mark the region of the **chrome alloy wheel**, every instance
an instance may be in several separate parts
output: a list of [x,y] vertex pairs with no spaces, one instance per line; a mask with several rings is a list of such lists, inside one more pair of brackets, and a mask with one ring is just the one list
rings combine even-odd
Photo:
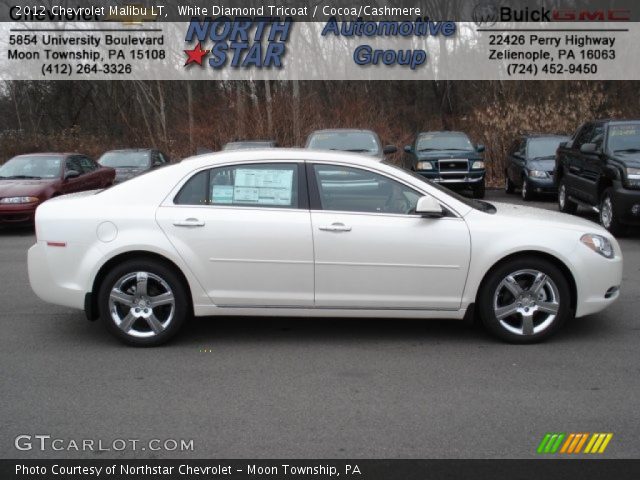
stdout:
[[566,199],[566,189],[564,185],[565,184],[561,184],[559,188],[558,196],[558,200],[560,208],[564,210]]
[[613,210],[611,198],[606,195],[602,202],[600,210],[600,214],[601,224],[607,229],[611,228],[612,221],[613,217]]
[[112,319],[119,329],[128,335],[140,338],[146,338],[156,336],[165,330],[174,318],[175,308],[175,296],[167,282],[157,275],[146,272],[133,272],[125,275],[116,282],[109,294],[109,311]]
[[549,276],[542,272],[531,269],[517,271],[508,275],[499,283],[494,295],[493,306],[496,318],[503,328],[516,335],[532,335],[542,332],[552,324],[558,314],[560,298],[557,286]]

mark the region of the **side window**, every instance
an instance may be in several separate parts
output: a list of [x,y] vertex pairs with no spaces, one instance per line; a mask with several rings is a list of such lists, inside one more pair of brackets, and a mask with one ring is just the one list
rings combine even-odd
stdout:
[[80,165],[82,169],[82,173],[88,173],[94,171],[97,167],[97,165],[92,160],[87,157],[83,156],[79,156],[81,157],[77,157]]
[[317,164],[313,166],[314,170],[321,204],[323,210],[375,213],[410,214],[414,212],[421,194],[399,182],[382,175],[365,170],[349,167]]
[[169,161],[167,155],[161,152],[157,152],[158,154],[159,159],[162,164],[166,164],[170,162]]
[[160,166],[164,164],[161,157],[159,152],[157,151],[152,151],[151,154],[151,166],[154,167]]
[[592,137],[593,132],[595,127],[591,124],[586,124],[588,125],[583,126],[579,133],[577,135],[573,143],[572,147],[579,150],[583,144],[588,143]]
[[79,160],[79,157],[75,156],[71,156],[73,157],[68,157],[65,161],[65,172],[71,171],[75,171],[79,174],[83,174],[84,172],[82,168],[82,166]]
[[605,130],[603,124],[596,124],[593,129],[590,137],[587,143],[594,143],[597,149],[601,149],[603,143]]
[[526,152],[527,140],[525,139],[520,139],[517,145],[516,150],[514,153],[515,156],[520,157],[524,159],[526,156]]
[[184,205],[214,205],[287,208],[298,208],[298,164],[246,164],[212,169],[198,173],[187,182],[175,198],[174,203]]

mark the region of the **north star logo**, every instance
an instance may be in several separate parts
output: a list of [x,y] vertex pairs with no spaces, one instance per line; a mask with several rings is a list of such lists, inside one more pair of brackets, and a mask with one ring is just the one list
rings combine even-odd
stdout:
[[[190,44],[198,42],[193,48],[183,50],[187,57],[184,66],[195,64],[203,66],[203,57],[208,56],[207,64],[213,69],[221,69],[228,65],[234,68],[281,68],[292,25],[292,18],[288,17],[282,22],[279,17],[237,17],[233,20],[228,17],[219,17],[215,19],[207,17],[202,21],[196,18],[191,19],[184,41]],[[210,49],[203,48],[203,44],[209,41],[214,42]]]

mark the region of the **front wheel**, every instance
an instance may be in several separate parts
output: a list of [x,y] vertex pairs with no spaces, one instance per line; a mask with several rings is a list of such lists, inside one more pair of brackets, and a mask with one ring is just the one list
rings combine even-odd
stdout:
[[558,267],[543,258],[534,257],[532,258],[521,258],[508,261],[491,271],[481,286],[478,300],[479,312],[484,325],[489,332],[507,342],[521,344],[538,342],[546,339],[555,333],[566,320],[572,315],[570,307],[570,291],[568,281]]
[[623,234],[625,229],[623,224],[620,223],[616,215],[616,209],[614,205],[613,197],[611,188],[609,188],[603,193],[599,208],[599,214],[600,222],[604,228],[614,235],[619,235]]
[[478,199],[483,199],[485,196],[485,183],[483,180],[481,183],[473,187],[472,194],[473,192],[473,198]]
[[100,317],[107,327],[108,331],[124,342],[136,346],[154,346],[162,344],[175,336],[185,321],[190,311],[187,293],[180,278],[173,270],[162,263],[151,259],[127,261],[111,270],[106,276],[99,289],[98,302]]
[[522,199],[525,201],[529,201],[532,200],[533,196],[533,191],[529,188],[527,177],[523,178],[523,182],[521,192]]
[[569,198],[567,190],[564,179],[563,178],[560,182],[558,189],[558,206],[560,211],[564,213],[571,214],[575,214],[577,211],[577,204]]

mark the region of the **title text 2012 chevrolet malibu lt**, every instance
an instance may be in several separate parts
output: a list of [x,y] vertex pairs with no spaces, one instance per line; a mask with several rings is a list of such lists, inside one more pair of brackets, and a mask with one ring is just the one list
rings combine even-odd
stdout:
[[29,250],[29,277],[33,290],[45,301],[86,310],[88,318],[100,318],[114,335],[133,345],[157,345],[174,336],[188,316],[231,315],[426,318],[462,319],[476,311],[489,331],[507,341],[523,344],[543,340],[555,332],[568,317],[589,315],[604,309],[618,298],[622,274],[622,256],[617,240],[595,223],[559,213],[467,199],[397,167],[350,154],[299,150],[274,149],[217,153],[195,157],[105,190],[61,197],[43,203],[36,212],[37,243]]

